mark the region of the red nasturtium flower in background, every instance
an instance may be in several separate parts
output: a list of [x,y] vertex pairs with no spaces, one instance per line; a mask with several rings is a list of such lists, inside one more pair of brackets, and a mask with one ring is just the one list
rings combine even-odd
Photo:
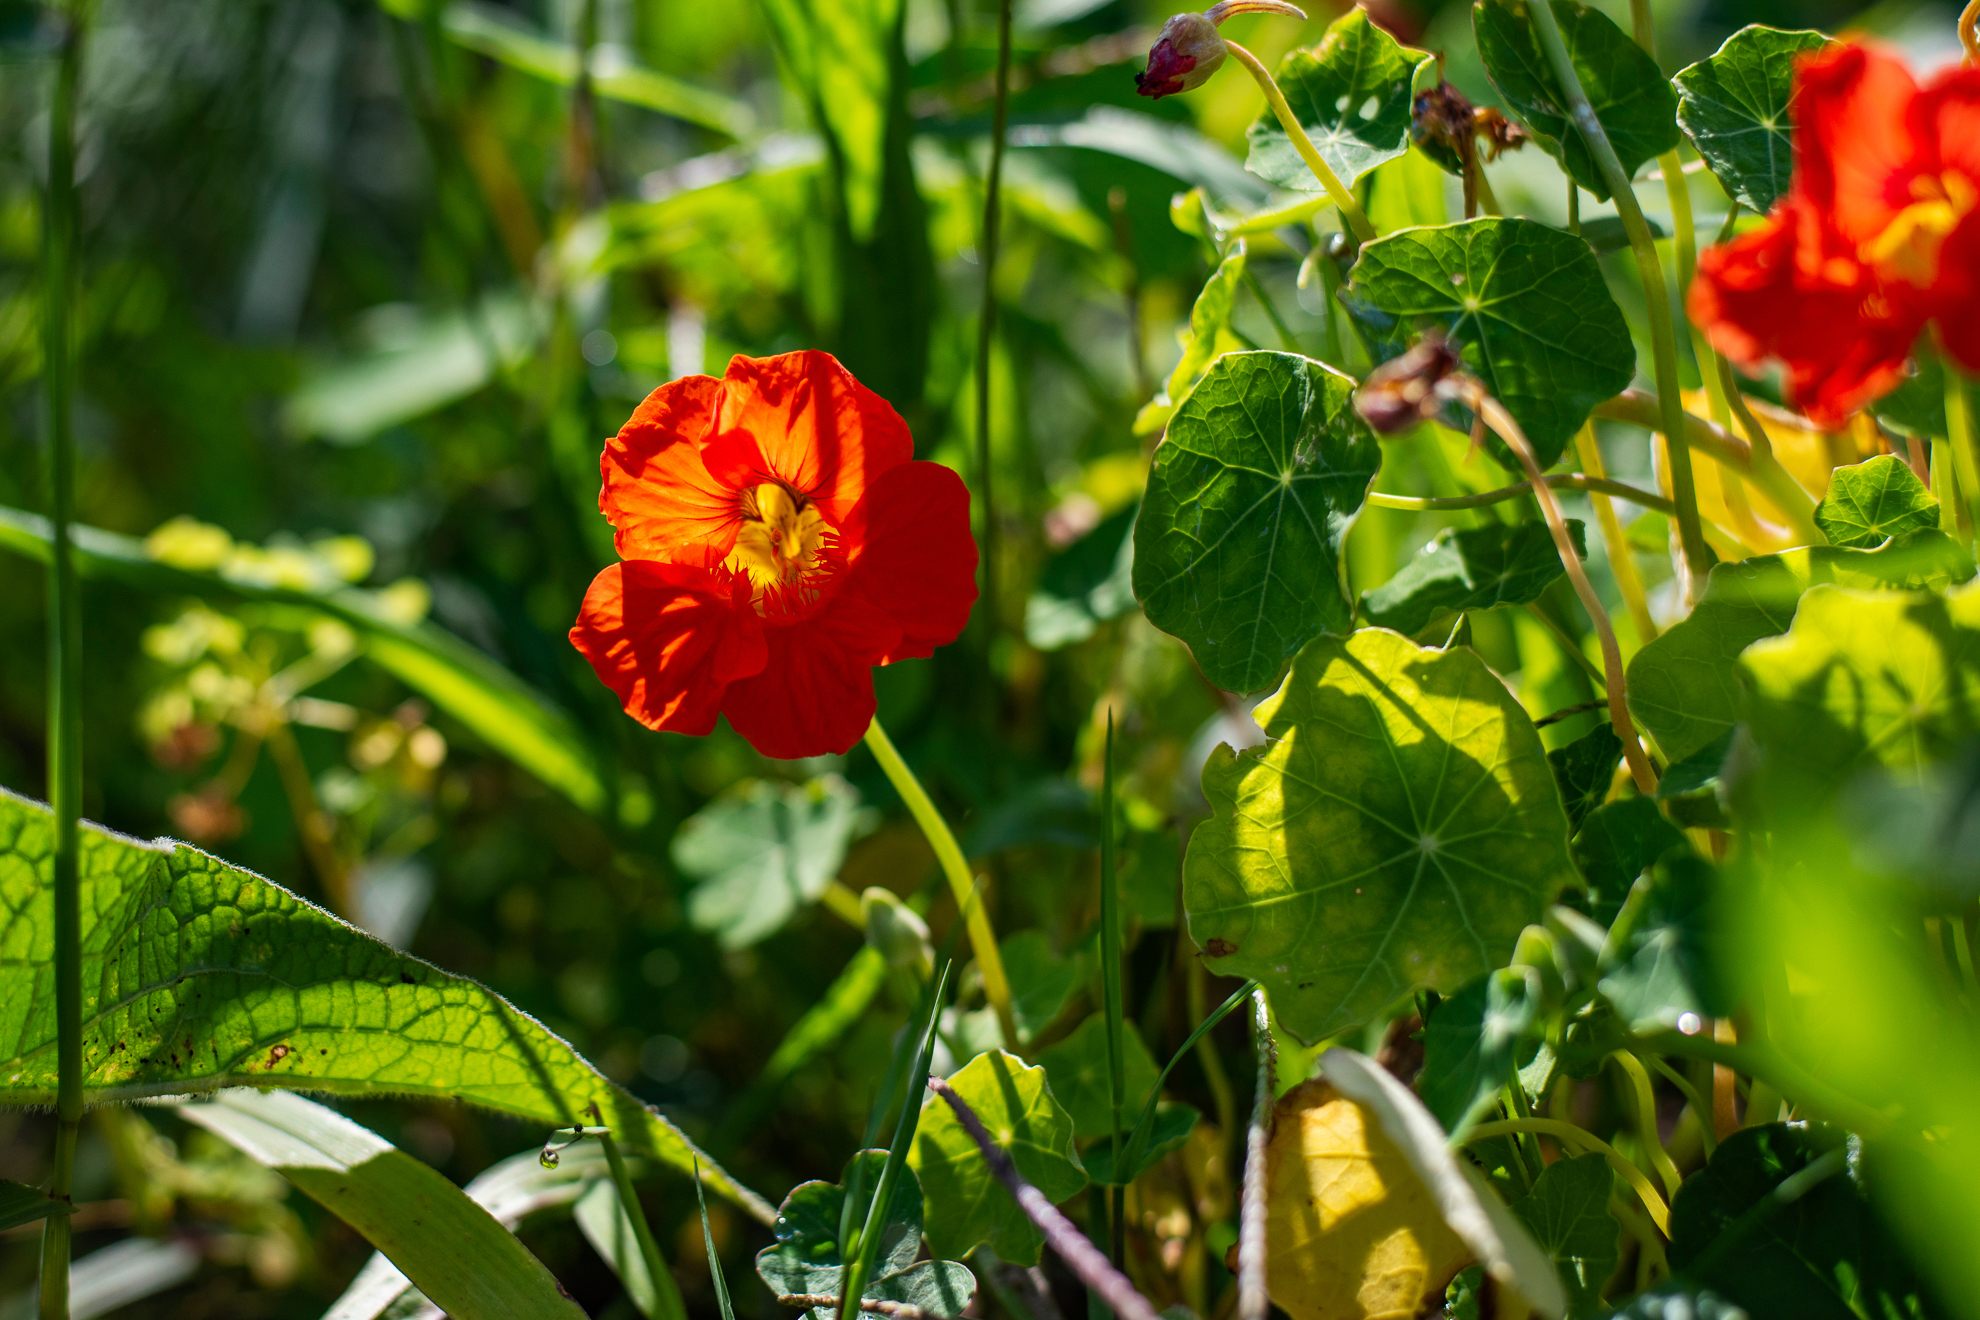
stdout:
[[1969,372],[1980,373],[1980,67],[1949,70],[1921,87],[1900,60],[1857,43],[1839,43],[1802,57],[1793,100],[1794,172],[1790,190],[1758,228],[1701,255],[1690,301],[1692,315],[1718,350],[1748,369],[1774,358],[1785,364],[1791,397],[1814,421],[1830,427],[1899,384],[1920,333],[1933,326],[1944,354]]
[[897,413],[824,352],[808,351],[761,359],[736,356],[721,379],[701,375],[675,380],[650,394],[602,453],[600,508],[613,525],[620,562],[596,575],[569,637],[634,718],[656,730],[706,735],[721,715],[764,755],[786,758],[845,752],[862,737],[875,712],[872,667],[928,655],[960,634],[975,598],[976,547],[970,531],[968,489],[951,469],[913,458],[913,437]]

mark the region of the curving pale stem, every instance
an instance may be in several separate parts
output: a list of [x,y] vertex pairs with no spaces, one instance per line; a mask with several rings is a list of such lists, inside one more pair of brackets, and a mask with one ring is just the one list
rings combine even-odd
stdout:
[[1574,589],[1595,628],[1603,656],[1604,681],[1612,726],[1623,747],[1625,760],[1639,791],[1648,796],[1655,792],[1657,779],[1641,746],[1629,714],[1622,656],[1609,615],[1588,577],[1568,531],[1562,510],[1521,427],[1508,411],[1475,380],[1467,378],[1460,384],[1463,400],[1518,458]]
[[1224,44],[1228,53],[1244,66],[1258,84],[1267,102],[1299,154],[1339,211],[1359,242],[1372,241],[1379,235],[1351,191],[1322,157],[1303,128],[1272,74],[1258,58],[1242,45],[1226,40]]

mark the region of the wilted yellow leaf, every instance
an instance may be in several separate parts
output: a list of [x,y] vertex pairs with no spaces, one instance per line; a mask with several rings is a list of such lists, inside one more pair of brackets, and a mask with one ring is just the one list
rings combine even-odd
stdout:
[[[1826,493],[1832,469],[1839,465],[1859,462],[1880,450],[1874,440],[1859,432],[1825,432],[1796,415],[1755,401],[1748,401],[1757,420],[1768,435],[1775,457],[1809,496],[1818,500]],[[1803,543],[1778,507],[1766,496],[1711,460],[1693,463],[1698,507],[1705,522],[1737,534],[1745,550],[1762,553],[1777,552]],[[1686,409],[1703,417],[1710,407],[1702,391],[1685,392]],[[1660,483],[1666,494],[1670,493],[1669,472],[1663,470]],[[1744,440],[1745,434],[1737,424],[1728,429]]]
[[1267,1148],[1267,1285],[1272,1300],[1295,1320],[1411,1320],[1474,1256],[1444,1221],[1435,1199],[1398,1143],[1382,1127],[1368,1108],[1314,1079],[1296,1086],[1277,1102]]

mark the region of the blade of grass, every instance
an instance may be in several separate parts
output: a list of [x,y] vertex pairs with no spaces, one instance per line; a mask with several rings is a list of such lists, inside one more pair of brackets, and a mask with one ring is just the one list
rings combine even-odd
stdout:
[[[1122,1167],[1119,1161],[1125,1086],[1124,1065],[1124,1006],[1125,990],[1122,965],[1123,932],[1117,888],[1115,830],[1114,718],[1111,707],[1107,714],[1101,802],[1100,861],[1100,959],[1108,1057],[1108,1088],[1111,1118],[1109,1143],[1116,1171]],[[1111,1198],[1110,1257],[1118,1268],[1124,1256],[1125,1219],[1125,1183],[1116,1183]]]
[[997,53],[993,112],[981,231],[981,303],[977,328],[975,397],[976,493],[981,502],[982,615],[993,638],[999,624],[997,517],[993,485],[990,426],[991,376],[997,305],[995,282],[1001,239],[1001,181],[1008,128],[1012,50],[1013,0],[999,0],[997,14]]
[[1160,1093],[1167,1078],[1203,1037],[1259,988],[1256,980],[1248,980],[1196,1026],[1163,1067],[1130,1135],[1124,1164],[1118,1164],[1116,1168],[1133,1168],[1138,1164],[1150,1135]]
[[[81,925],[79,861],[81,793],[81,636],[78,585],[71,529],[74,513],[75,465],[72,407],[76,347],[70,313],[76,290],[75,119],[89,0],[78,0],[66,10],[49,119],[47,195],[43,217],[43,275],[45,419],[49,497],[47,779],[56,830],[49,877],[54,919],[58,1078],[56,1143],[48,1192],[51,1200],[68,1205],[83,1104]],[[39,1310],[44,1320],[67,1320],[72,1233],[68,1214],[52,1214],[45,1220],[40,1263]]]
[[[928,1083],[935,1038],[952,963],[944,959],[929,993],[926,1024],[921,1034],[911,1077],[915,1084],[903,1094],[894,1136],[841,1284],[840,1320],[856,1315],[877,1253],[888,1210],[915,1136],[921,1108],[914,1100]],[[855,1202],[854,1189],[849,1180],[845,1204],[849,1209]]]
[[[645,1266],[651,1292],[651,1320],[686,1320],[686,1310],[677,1285],[665,1263],[621,1152],[609,1128],[605,1128],[602,1110],[595,1102],[591,1108],[594,1121],[600,1125],[598,1140],[604,1152],[623,1215],[630,1225],[635,1243]],[[698,1157],[692,1161],[695,1170],[697,1197],[703,1196],[699,1178]]]
[[697,1161],[695,1181],[700,1221],[712,1285],[722,1320],[735,1320],[735,1314],[723,1271],[713,1242],[709,1216],[699,1174]]

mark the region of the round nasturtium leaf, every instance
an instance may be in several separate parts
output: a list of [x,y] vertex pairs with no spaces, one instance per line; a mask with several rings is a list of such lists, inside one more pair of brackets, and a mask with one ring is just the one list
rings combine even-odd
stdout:
[[1764,214],[1788,189],[1792,173],[1791,101],[1795,64],[1801,56],[1829,44],[1829,38],[1814,30],[1787,31],[1753,24],[1733,34],[1713,55],[1680,71],[1673,80],[1679,97],[1678,117],[1682,127],[1718,179],[1732,196]]
[[[1357,6],[1332,23],[1317,46],[1292,50],[1280,64],[1276,76],[1290,106],[1317,151],[1343,183],[1351,186],[1364,173],[1407,152],[1410,140],[1413,95],[1418,78],[1435,67],[1431,54],[1400,44]],[[1246,168],[1280,188],[1308,193],[1324,190],[1269,108],[1250,126]]]
[[1267,1217],[1266,1222],[1267,1289],[1272,1300],[1294,1320],[1353,1320],[1416,1316],[1474,1256],[1467,1246],[1444,1222],[1436,1200],[1398,1144],[1368,1107],[1338,1093],[1326,1082],[1311,1079],[1291,1089],[1275,1106],[1266,1152]]
[[1366,628],[1345,639],[1324,638],[1300,653],[1284,683],[1255,713],[1269,740],[1240,754],[1220,747],[1203,771],[1204,789],[1215,814],[1194,831],[1184,865],[1184,901],[1191,934],[1217,974],[1261,980],[1283,1028],[1310,1042],[1365,1023],[1416,988],[1449,992],[1509,960],[1519,934],[1572,877],[1566,815],[1542,743],[1529,717],[1474,651],[1422,649],[1394,632]]
[[[1633,176],[1644,163],[1678,146],[1677,95],[1654,59],[1606,14],[1574,0],[1550,0],[1569,58],[1592,110],[1626,174]],[[1478,53],[1491,80],[1509,107],[1580,186],[1605,201],[1612,191],[1568,110],[1569,100],[1534,27],[1529,0],[1475,0],[1473,16]]]
[[1155,456],[1134,536],[1133,588],[1150,622],[1187,643],[1205,676],[1221,689],[1246,693],[1267,687],[1295,651],[1322,632],[1349,628],[1352,613],[1341,579],[1341,545],[1380,465],[1380,444],[1352,408],[1352,378],[1299,354],[1260,351],[1228,354],[1216,360],[1175,414]]
[[[1405,229],[1362,247],[1343,297],[1357,316],[1389,318],[1414,326],[1427,322],[1441,327],[1460,351],[1467,369],[1510,411],[1525,431],[1544,469],[1556,462],[1595,406],[1629,387],[1637,357],[1624,317],[1611,296],[1593,252],[1581,238],[1538,222],[1519,218],[1482,218],[1449,225]],[[1487,447],[1508,470],[1520,471],[1510,453],[1493,437]]]

